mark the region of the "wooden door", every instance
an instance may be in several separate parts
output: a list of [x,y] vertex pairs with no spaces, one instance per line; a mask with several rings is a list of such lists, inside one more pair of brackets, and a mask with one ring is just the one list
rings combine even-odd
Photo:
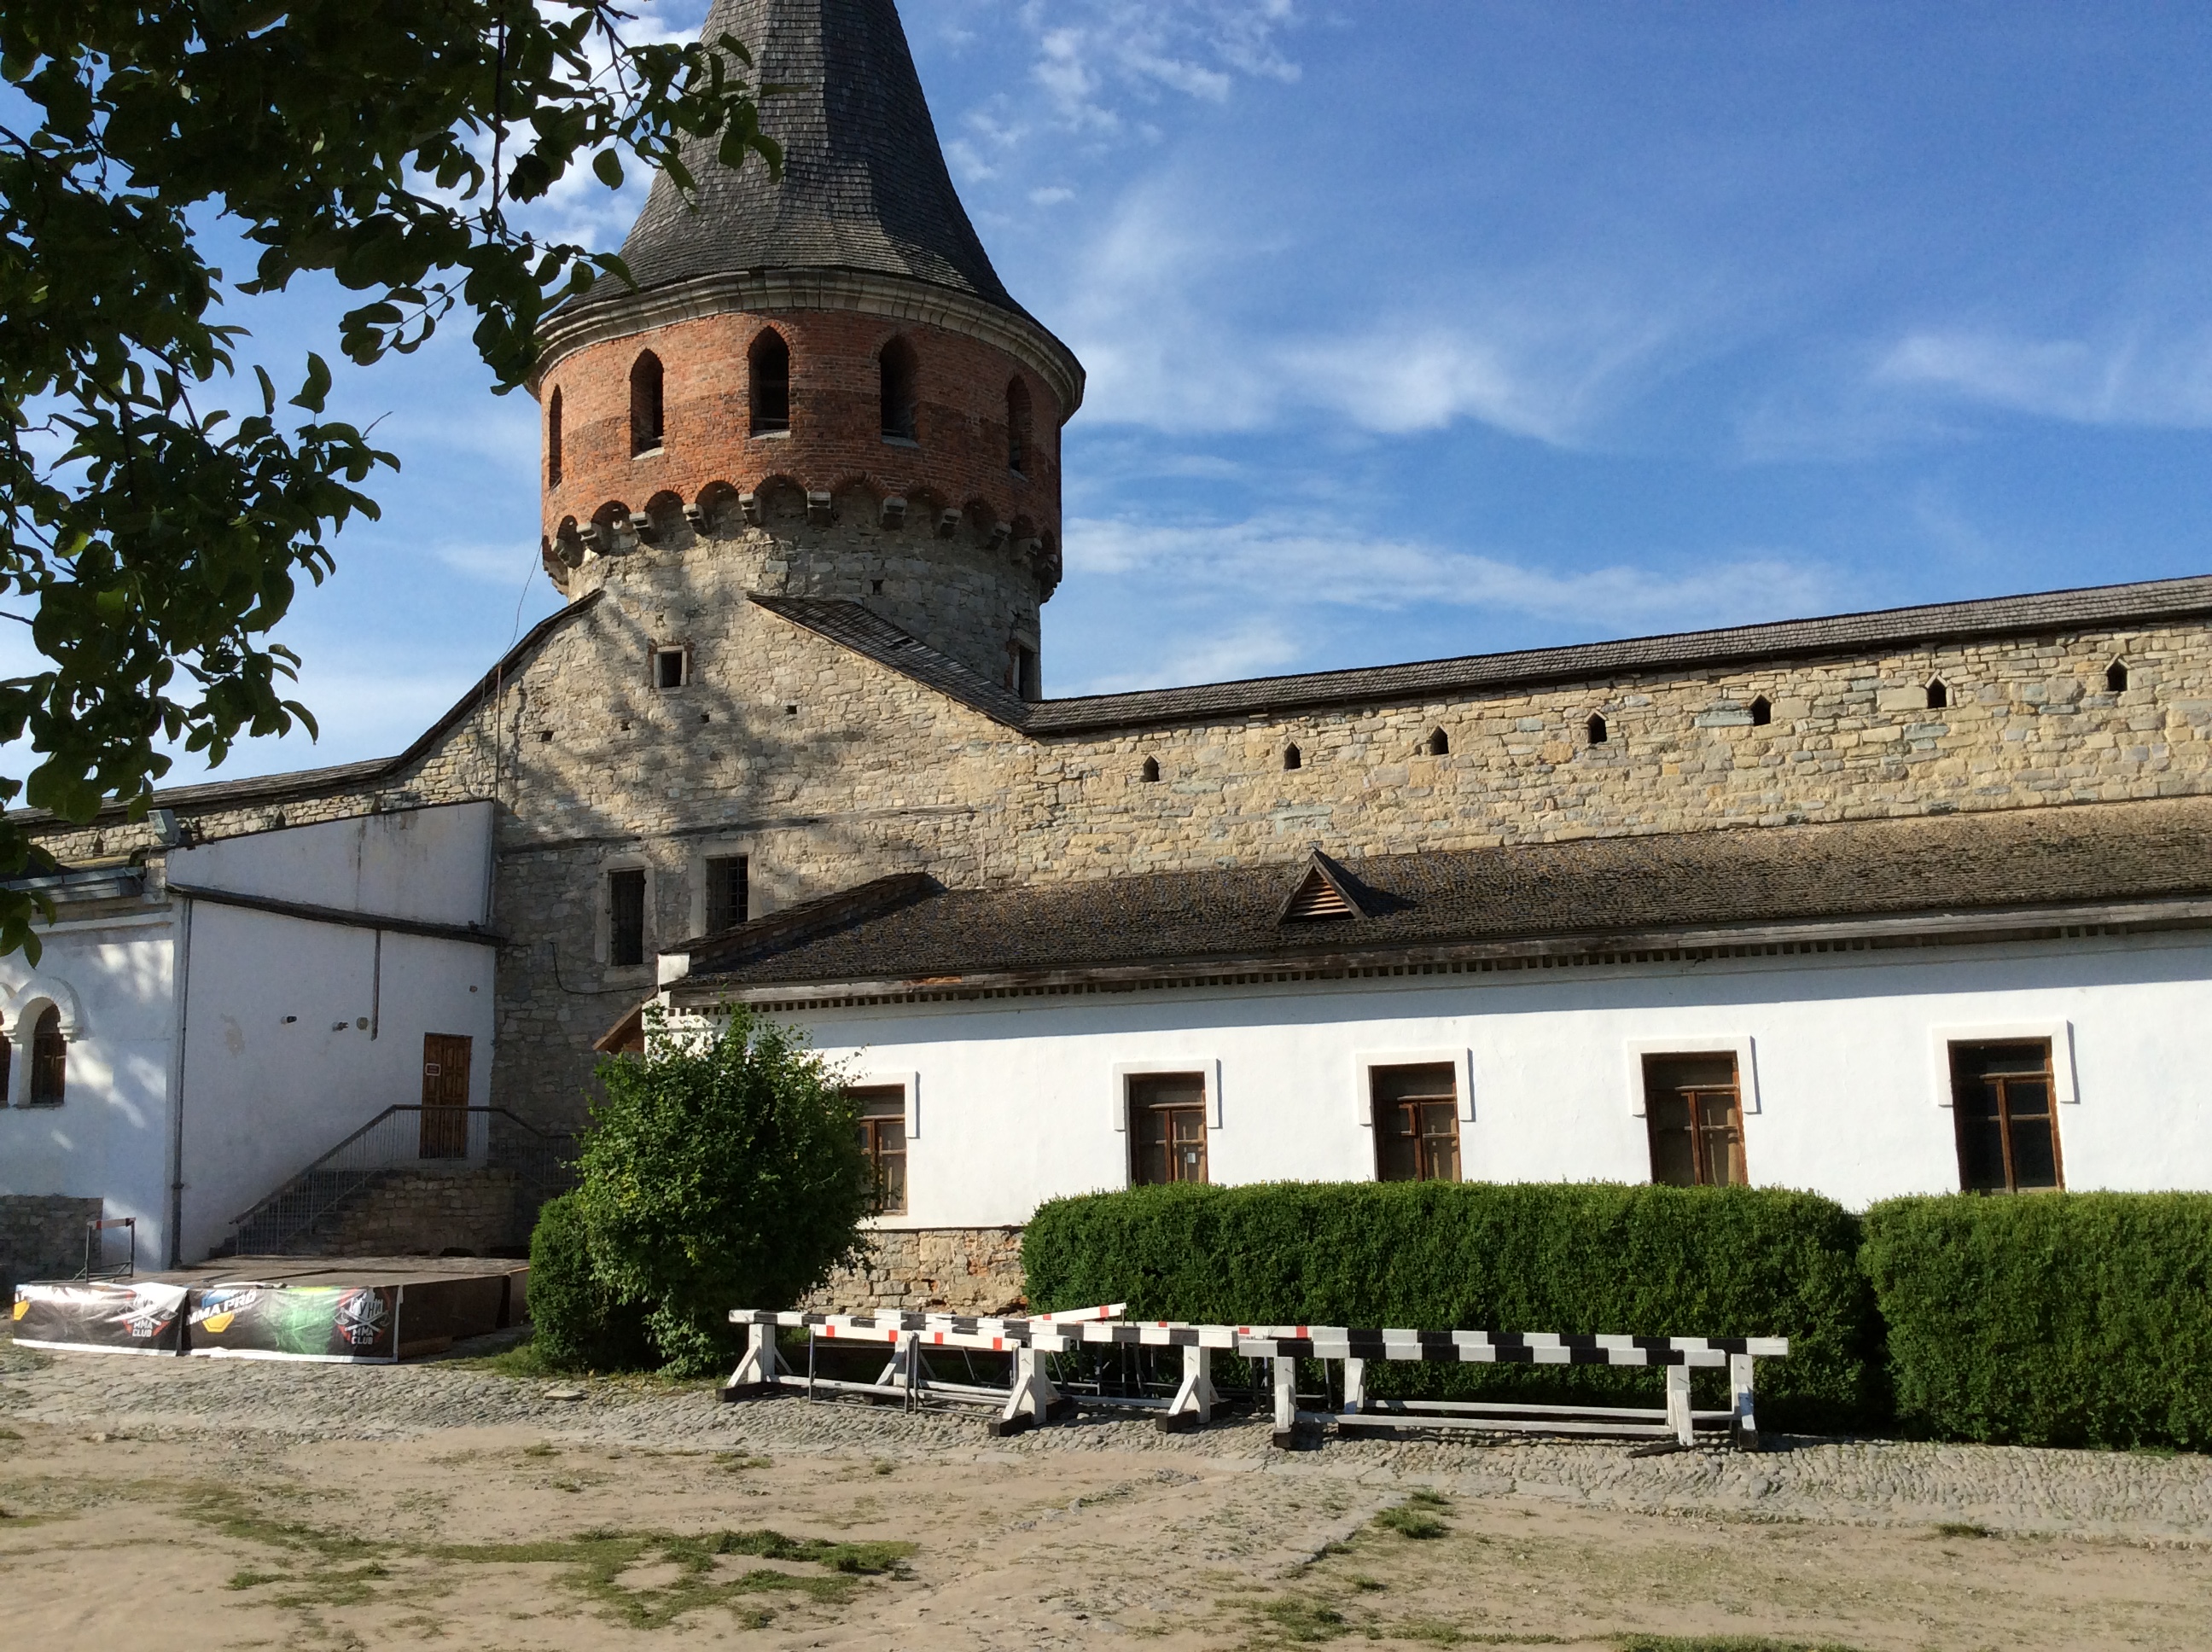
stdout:
[[471,1039],[465,1036],[428,1034],[424,1036],[420,1145],[421,1158],[465,1158],[467,1151],[467,1114]]

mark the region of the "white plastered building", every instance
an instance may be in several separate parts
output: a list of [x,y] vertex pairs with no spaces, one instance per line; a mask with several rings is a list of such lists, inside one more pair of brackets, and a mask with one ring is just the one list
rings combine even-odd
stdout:
[[798,1023],[898,1125],[884,1226],[930,1230],[1021,1224],[1044,1199],[1145,1181],[1402,1179],[1730,1182],[1815,1189],[1856,1208],[1893,1195],[1976,1190],[2199,1188],[2212,1181],[2212,1079],[2196,1039],[2212,989],[2212,799],[2182,800],[1396,855],[1340,864],[1317,852],[1304,868],[1166,874],[998,891],[943,891],[922,876],[890,878],[663,959],[664,1001],[678,1014],[739,1002]]
[[369,813],[352,819],[268,829],[198,847],[179,844],[137,864],[79,866],[33,885],[54,905],[35,965],[17,953],[0,960],[0,1031],[9,1044],[8,1107],[0,1109],[0,1196],[70,1196],[103,1200],[106,1217],[134,1218],[140,1266],[199,1260],[229,1239],[235,1219],[388,1106],[422,1105],[432,1091],[479,1108],[489,1102],[496,942],[486,929],[492,805],[482,802]]

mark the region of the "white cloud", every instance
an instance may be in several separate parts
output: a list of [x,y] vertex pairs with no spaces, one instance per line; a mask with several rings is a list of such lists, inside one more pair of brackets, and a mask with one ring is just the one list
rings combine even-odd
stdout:
[[2200,428],[2212,423],[2212,329],[2199,327],[2172,336],[2148,327],[2127,329],[2104,343],[2079,338],[2034,339],[1989,331],[1929,331],[1909,333],[1889,348],[1871,371],[1872,382],[2075,423]]
[[1840,593],[1828,569],[1777,550],[1751,550],[1701,562],[1689,572],[1671,574],[1626,563],[1580,568],[1538,567],[1506,556],[1447,550],[1425,543],[1365,535],[1348,526],[1267,516],[1227,524],[1091,517],[1067,522],[1066,552],[1070,575],[1096,580],[1137,577],[1203,599],[1209,592],[1231,592],[1275,613],[1334,609],[1393,611],[1419,606],[1463,608],[1572,623],[1578,629],[1623,635],[1677,627],[1706,627],[1819,612],[1835,605]]
[[1310,313],[1288,324],[1236,313],[1249,294],[1274,285],[1270,266],[1292,252],[1282,231],[1246,224],[1181,178],[1162,178],[1131,190],[1079,258],[1064,331],[1089,370],[1086,409],[1093,419],[1179,433],[1256,430],[1316,410],[1357,430],[1389,435],[1438,428],[1466,417],[1554,445],[1577,446],[1673,358],[1692,325],[1665,295],[1642,305],[1611,289],[1604,276],[1545,268],[1468,276],[1453,295],[1451,319],[1436,319],[1410,300],[1399,313],[1331,331],[1316,331]]
[[1073,189],[1060,185],[1053,185],[1031,190],[1028,197],[1032,204],[1041,207],[1048,207],[1061,204],[1076,198],[1076,192]]

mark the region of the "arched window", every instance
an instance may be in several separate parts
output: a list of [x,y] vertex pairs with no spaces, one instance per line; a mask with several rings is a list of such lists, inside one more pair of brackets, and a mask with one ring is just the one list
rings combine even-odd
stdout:
[[639,355],[630,372],[630,403],[631,451],[635,457],[662,447],[665,431],[663,412],[663,367],[658,356],[648,351]]
[[1943,709],[1948,707],[1948,685],[1939,678],[1929,680],[1926,690],[1926,706],[1931,709]]
[[1764,726],[1771,724],[1771,704],[1765,696],[1762,695],[1753,700],[1749,708],[1750,721],[1754,726]]
[[1008,461],[1009,468],[1018,473],[1026,471],[1030,454],[1033,425],[1031,399],[1028,386],[1023,380],[1017,378],[1010,383],[1006,395],[1007,407]]
[[780,334],[770,328],[761,332],[750,346],[748,356],[751,435],[757,436],[787,433],[790,428],[789,376],[791,358],[788,345]]
[[1302,754],[1298,746],[1291,743],[1284,749],[1282,767],[1286,771],[1301,769],[1302,766]]
[[1606,744],[1608,738],[1608,731],[1606,720],[1602,714],[1594,714],[1588,719],[1586,728],[1588,744],[1592,746]]
[[551,392],[546,409],[545,446],[547,486],[553,488],[560,487],[562,478],[562,401],[561,391],[556,387]]
[[2115,659],[2109,666],[2106,674],[2106,680],[2108,691],[2116,694],[2124,692],[2127,689],[2129,683],[2129,670],[2122,660]]
[[1449,754],[1449,747],[1448,737],[1443,730],[1439,727],[1432,732],[1425,743],[1425,750],[1430,756],[1441,756]]
[[29,1101],[32,1105],[59,1105],[64,1099],[66,1076],[66,1043],[62,1032],[59,1009],[50,1004],[40,1013],[33,1029]]
[[1147,756],[1144,761],[1140,771],[1140,780],[1146,782],[1158,782],[1160,778],[1160,767],[1156,758]]
[[916,440],[915,402],[918,367],[914,349],[903,338],[894,338],[884,346],[879,356],[882,434],[885,438],[906,440]]

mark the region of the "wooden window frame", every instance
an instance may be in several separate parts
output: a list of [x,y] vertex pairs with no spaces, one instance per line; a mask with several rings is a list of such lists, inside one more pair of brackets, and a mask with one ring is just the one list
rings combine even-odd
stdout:
[[860,1122],[863,1146],[873,1168],[884,1158],[878,1141],[881,1125],[896,1118],[901,1127],[901,1142],[897,1155],[900,1166],[901,1203],[896,1210],[872,1206],[869,1217],[875,1221],[911,1218],[913,1205],[913,1163],[912,1145],[917,1133],[915,1128],[914,1086],[911,1075],[867,1074],[856,1078],[845,1087],[848,1095],[868,1090],[881,1093],[896,1092],[899,1098],[895,1114],[889,1110],[871,1119],[865,1115]]
[[[1723,1047],[1708,1047],[1691,1039],[1668,1050],[1647,1052],[1638,1060],[1645,1103],[1646,1134],[1652,1186],[1751,1186],[1742,1062],[1733,1049]],[[1686,1184],[1662,1181],[1659,1175],[1659,1141],[1649,1101],[1652,1090],[1653,1064],[1674,1060],[1729,1060],[1733,1081],[1729,1088],[1741,1163],[1741,1178],[1722,1182],[1711,1174],[1708,1157],[1707,1130],[1693,1108],[1689,1116],[1688,1136],[1692,1153],[1692,1181]],[[1718,1088],[1698,1085],[1700,1090]]]
[[[1366,1084],[1367,1121],[1372,1133],[1372,1155],[1375,1181],[1466,1181],[1467,1135],[1461,1127],[1467,1087],[1462,1076],[1462,1060],[1442,1058],[1419,1061],[1378,1060],[1364,1063],[1361,1070]],[[1383,1162],[1386,1133],[1394,1121],[1384,1118],[1375,1095],[1382,1074],[1411,1069],[1437,1070],[1447,1074],[1450,1091],[1430,1096],[1403,1098],[1391,1106],[1394,1114],[1411,1105],[1446,1102],[1451,1124],[1452,1176],[1449,1177],[1425,1174],[1426,1156],[1421,1145],[1430,1139],[1419,1130],[1409,1133],[1414,1139],[1415,1175],[1410,1178],[1385,1176]]]
[[[1203,1066],[1194,1065],[1165,1067],[1126,1076],[1122,1081],[1125,1096],[1123,1112],[1126,1129],[1127,1186],[1176,1185],[1188,1181],[1201,1186],[1212,1184],[1212,1086]],[[1195,1114],[1198,1121],[1199,1173],[1194,1178],[1170,1175],[1154,1179],[1141,1175],[1141,1161],[1147,1145],[1142,1117],[1145,1113],[1168,1115]],[[1139,1099],[1141,1087],[1169,1079],[1197,1079],[1198,1103],[1170,1107],[1145,1105]],[[1172,1164],[1178,1146],[1173,1124],[1169,1125],[1163,1163]]]
[[[1947,1065],[1954,1117],[1954,1141],[1960,1192],[1984,1194],[2014,1194],[2064,1191],[2066,1187],[2057,1077],[2060,1046],[2048,1036],[2028,1036],[1992,1039],[1953,1040],[1947,1042]],[[1960,1054],[2003,1047],[2030,1047],[2038,1045],[2043,1049],[2043,1067],[2039,1076],[2024,1073],[1996,1075],[1999,1088],[1998,1133],[2004,1181],[2002,1188],[1968,1187],[1965,1144],[1957,1100],[1960,1087]],[[2039,1079],[2045,1090],[2053,1181],[2049,1186],[2021,1187],[2014,1164],[2013,1121],[2007,1078]]]

